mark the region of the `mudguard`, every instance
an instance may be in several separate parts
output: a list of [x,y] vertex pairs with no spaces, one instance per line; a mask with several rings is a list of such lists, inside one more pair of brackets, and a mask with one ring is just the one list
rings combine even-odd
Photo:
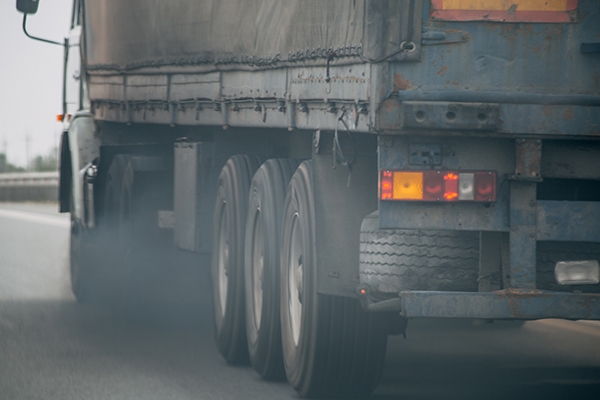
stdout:
[[84,184],[83,179],[84,173],[87,168],[100,154],[100,140],[97,134],[94,121],[92,115],[88,112],[77,112],[72,118],[68,127],[68,130],[63,133],[61,141],[60,176],[60,212],[71,212],[76,220],[85,221],[85,209],[83,201],[84,197]]

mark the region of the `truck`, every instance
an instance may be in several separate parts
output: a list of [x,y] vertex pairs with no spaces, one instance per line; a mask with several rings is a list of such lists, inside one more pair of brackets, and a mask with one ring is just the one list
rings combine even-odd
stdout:
[[[375,389],[385,358],[387,335],[404,333],[409,318],[463,318],[483,320],[600,319],[600,3],[595,0],[395,0],[245,0],[99,1],[74,0],[71,29],[65,44],[64,131],[60,148],[60,212],[71,212],[71,276],[73,292],[80,303],[118,295],[124,276],[142,277],[149,252],[167,254],[170,247],[205,256],[211,269],[216,346],[228,363],[247,359],[263,379],[285,378],[302,397],[367,397]],[[37,0],[16,1],[25,18],[37,10]]]

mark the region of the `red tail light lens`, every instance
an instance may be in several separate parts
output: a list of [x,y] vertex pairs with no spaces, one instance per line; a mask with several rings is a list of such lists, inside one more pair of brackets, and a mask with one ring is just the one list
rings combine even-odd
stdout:
[[423,200],[430,201],[439,201],[443,198],[444,194],[444,178],[443,174],[439,171],[423,171],[424,179],[424,185]]
[[411,201],[437,201],[452,202],[459,201],[492,202],[496,202],[496,188],[497,174],[493,171],[438,171],[434,170],[418,171],[399,171],[383,170],[380,174],[380,199],[386,201],[392,200]]
[[486,201],[488,202],[496,200],[496,172],[476,172],[475,175],[474,185],[475,189],[475,201]]

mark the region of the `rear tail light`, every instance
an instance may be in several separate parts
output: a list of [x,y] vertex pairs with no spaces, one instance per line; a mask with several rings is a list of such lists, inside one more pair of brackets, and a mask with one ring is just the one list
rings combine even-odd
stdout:
[[495,171],[439,171],[435,170],[419,171],[402,171],[382,170],[380,176],[380,199],[386,201],[392,200],[413,201],[437,201],[452,202],[459,201],[496,202],[496,186],[497,176]]

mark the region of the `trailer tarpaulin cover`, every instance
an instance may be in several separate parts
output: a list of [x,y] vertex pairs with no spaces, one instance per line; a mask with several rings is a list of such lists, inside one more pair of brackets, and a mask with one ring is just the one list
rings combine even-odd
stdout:
[[226,0],[115,0],[89,1],[85,3],[85,59],[88,71],[125,71],[143,68],[201,66],[210,68],[274,68],[297,63],[325,64],[327,60],[361,62],[388,60],[414,60],[419,52],[403,50],[403,43],[415,43],[415,47],[419,46],[420,25],[416,27],[421,3],[413,0]]

